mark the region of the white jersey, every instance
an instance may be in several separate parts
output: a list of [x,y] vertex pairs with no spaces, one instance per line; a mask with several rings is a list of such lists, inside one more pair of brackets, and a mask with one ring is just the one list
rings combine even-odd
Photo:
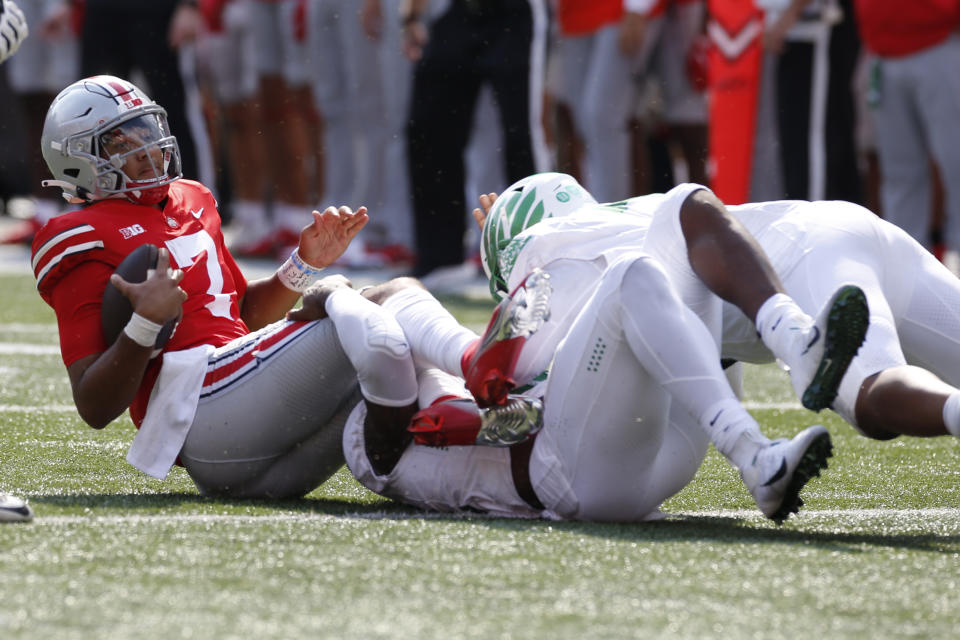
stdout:
[[[518,381],[527,381],[547,368],[559,342],[591,295],[605,270],[626,254],[647,254],[656,258],[667,270],[674,285],[684,298],[684,290],[698,290],[694,296],[714,298],[692,271],[687,258],[686,245],[679,222],[680,207],[690,194],[705,187],[695,184],[681,184],[665,194],[655,194],[633,198],[619,203],[587,205],[566,216],[546,219],[521,232],[509,243],[500,259],[501,268],[512,292],[535,267],[551,274],[554,290],[551,300],[551,318],[525,345],[515,372]],[[719,300],[715,302],[718,327],[715,332],[719,341]]]
[[[872,373],[908,363],[929,369],[951,384],[960,383],[954,364],[960,356],[960,287],[956,278],[904,232],[856,204],[839,201],[772,201],[727,207],[756,239],[789,293],[805,311],[813,316],[840,285],[851,283],[860,286],[866,294],[872,317],[865,341],[844,378],[833,409],[855,427],[855,405],[861,382]],[[636,198],[621,203],[588,207],[562,219],[547,219],[517,236],[517,240],[528,239],[520,246],[508,281],[512,289],[532,267],[541,267],[552,274],[555,291],[551,304],[552,320],[530,340],[539,342],[540,361],[531,370],[541,367],[559,340],[594,289],[607,261],[619,252],[640,249],[674,261],[664,264],[672,280],[682,267],[676,257],[686,258],[685,247],[676,248],[676,233],[653,235],[658,215],[670,219],[676,203],[668,204],[670,193]],[[774,357],[758,338],[754,322],[730,303],[723,303],[721,356],[753,363],[772,362]],[[520,359],[521,371],[527,357],[526,347]],[[556,258],[568,253],[577,259]]]
[[678,217],[680,207],[690,193],[706,188],[695,184],[681,184],[665,194],[654,194],[632,198],[618,203],[587,205],[566,216],[546,219],[517,235],[504,251],[506,257],[501,258],[504,273],[511,291],[535,268],[542,268],[558,257],[566,259],[593,262],[601,259],[603,267],[612,264],[623,252],[639,250],[643,246],[654,219],[657,215]]
[[[619,203],[590,205],[563,217],[546,219],[518,235],[506,250],[516,253],[512,266],[508,263],[507,279],[511,291],[534,268],[563,272],[555,281],[563,283],[551,304],[557,319],[549,334],[539,338],[542,355],[548,352],[547,340],[564,334],[575,314],[564,315],[564,311],[579,309],[604,269],[625,253],[638,251],[654,255],[665,267],[675,283],[689,281],[693,275],[686,256],[685,241],[678,225],[680,204],[693,192],[704,187],[685,183],[664,194],[654,194],[632,198]],[[772,201],[727,207],[757,240],[779,276],[785,279],[814,245],[813,235],[819,227],[843,224],[847,216],[837,216],[837,202]],[[722,356],[759,364],[773,361],[774,357],[758,338],[753,321],[747,318],[733,305],[724,302],[722,314]],[[531,370],[545,365],[541,356]],[[666,221],[658,228],[653,225],[655,219]],[[521,370],[527,372],[522,361]]]
[[499,517],[541,517],[542,512],[531,508],[517,493],[513,480],[509,448],[462,446],[439,448],[410,444],[390,474],[380,476],[373,471],[365,451],[363,424],[367,413],[366,405],[361,401],[349,416],[343,436],[343,449],[347,465],[354,477],[364,486],[377,494],[428,510],[444,512],[480,512]]
[[[519,234],[505,251],[518,252],[512,264],[507,264],[507,281],[511,291],[533,268],[543,268],[559,256],[567,259],[594,261],[601,257],[607,266],[625,252],[641,249],[652,254],[659,253],[655,243],[683,241],[682,234],[677,238],[656,237],[647,242],[647,235],[656,216],[678,216],[680,205],[692,192],[706,187],[684,183],[665,194],[652,194],[633,198],[617,203],[588,205],[566,216],[546,219]],[[727,208],[758,241],[778,273],[785,276],[809,250],[802,241],[810,229],[810,221],[819,223],[831,215],[823,209],[831,203],[797,201],[774,201],[733,206]]]

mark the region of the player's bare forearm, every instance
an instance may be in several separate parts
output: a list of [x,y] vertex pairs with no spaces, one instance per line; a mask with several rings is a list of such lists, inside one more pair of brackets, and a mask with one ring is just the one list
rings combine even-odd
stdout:
[[286,287],[278,277],[276,273],[269,277],[250,282],[241,304],[241,317],[250,330],[254,331],[284,318],[286,314],[296,303],[299,299],[301,294]]
[[113,345],[104,352],[79,359],[70,365],[68,369],[75,405],[81,418],[94,429],[101,429],[121,415],[132,403],[140,386],[152,353],[152,348],[139,345],[125,334],[121,334]]
[[[100,429],[122,414],[133,402],[154,349],[152,339],[146,347],[136,341],[124,329],[106,351],[79,359],[67,367],[75,403],[82,419],[94,428]],[[146,279],[141,282],[128,282],[118,273],[111,274],[110,281],[129,301],[135,313],[142,320],[160,326],[182,314],[182,305],[188,296],[179,285],[185,275],[182,270],[170,268],[169,255],[166,249],[159,249],[155,268],[148,269]]]
[[[312,268],[322,269],[334,263],[369,220],[366,208],[361,206],[355,213],[349,206],[328,207],[322,212],[312,211],[313,222],[301,230],[299,246],[296,251],[298,258]],[[300,293],[285,286],[275,273],[270,277],[250,283],[241,305],[241,317],[252,331],[283,318],[300,297]]]

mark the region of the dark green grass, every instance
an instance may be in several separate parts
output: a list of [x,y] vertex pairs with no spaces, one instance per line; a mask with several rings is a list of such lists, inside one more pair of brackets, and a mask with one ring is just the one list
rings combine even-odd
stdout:
[[[954,439],[867,441],[829,412],[815,414],[799,409],[754,409],[769,436],[787,436],[818,420],[830,428],[836,448],[828,470],[804,490],[805,508],[780,528],[760,517],[732,468],[712,451],[694,481],[663,508],[676,515],[666,521],[625,526],[426,515],[389,502],[364,490],[344,470],[304,500],[266,502],[213,500],[199,496],[181,468],[160,483],[137,472],[123,461],[134,430],[126,416],[100,432],[85,427],[70,409],[69,385],[57,354],[0,352],[0,488],[28,497],[38,516],[32,524],[0,526],[0,638],[795,638],[953,638],[960,623],[956,596],[960,582],[960,452]],[[0,276],[0,344],[55,345],[53,316],[37,299],[28,277]],[[748,400],[763,403],[792,401],[782,371],[766,367],[748,369]],[[483,327],[490,304],[451,298],[444,300],[464,322]]]

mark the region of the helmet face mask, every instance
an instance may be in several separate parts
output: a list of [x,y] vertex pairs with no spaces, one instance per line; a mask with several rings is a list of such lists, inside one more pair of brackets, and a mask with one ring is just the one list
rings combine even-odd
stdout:
[[[122,120],[114,126],[105,126],[102,133],[95,136],[94,154],[97,158],[98,165],[102,166],[101,177],[106,178],[100,188],[106,193],[124,193],[131,190],[143,190],[169,184],[170,174],[179,175],[179,155],[174,137],[170,133],[163,113],[146,113],[130,119]],[[115,182],[112,186],[107,184],[112,178]]]
[[110,76],[98,76],[76,82],[62,91],[48,109],[41,142],[43,156],[55,179],[43,184],[62,187],[66,199],[77,198],[88,201],[123,195],[130,200],[144,204],[154,204],[166,197],[167,185],[181,177],[180,154],[176,139],[169,131],[165,111],[129,82]]
[[481,240],[481,260],[484,270],[490,281],[490,290],[495,298],[507,294],[508,265],[502,264],[505,258],[515,259],[517,251],[505,252],[512,239],[527,229],[544,219],[565,216],[580,208],[598,202],[570,175],[559,173],[542,173],[525,177],[504,190],[493,203],[484,223]]

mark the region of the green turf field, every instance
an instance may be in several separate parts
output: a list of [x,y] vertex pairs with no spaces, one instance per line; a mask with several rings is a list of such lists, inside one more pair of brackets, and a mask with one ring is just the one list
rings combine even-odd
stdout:
[[[772,367],[748,369],[747,400],[769,435],[788,435],[819,419],[832,431],[836,448],[829,470],[807,487],[805,509],[779,528],[760,517],[732,469],[714,451],[693,483],[664,507],[676,516],[664,522],[635,525],[602,525],[426,515],[386,501],[364,490],[344,470],[303,501],[233,502],[201,498],[180,468],[161,483],[139,473],[123,461],[134,428],[126,417],[100,432],[84,426],[73,412],[66,375],[59,357],[53,315],[36,296],[28,275],[0,275],[0,489],[28,497],[37,514],[34,523],[0,525],[0,639],[206,638],[955,638],[960,632],[960,444],[952,440],[869,442],[830,413],[817,416],[798,408],[783,374]],[[482,326],[489,304],[446,298],[462,321]]]

